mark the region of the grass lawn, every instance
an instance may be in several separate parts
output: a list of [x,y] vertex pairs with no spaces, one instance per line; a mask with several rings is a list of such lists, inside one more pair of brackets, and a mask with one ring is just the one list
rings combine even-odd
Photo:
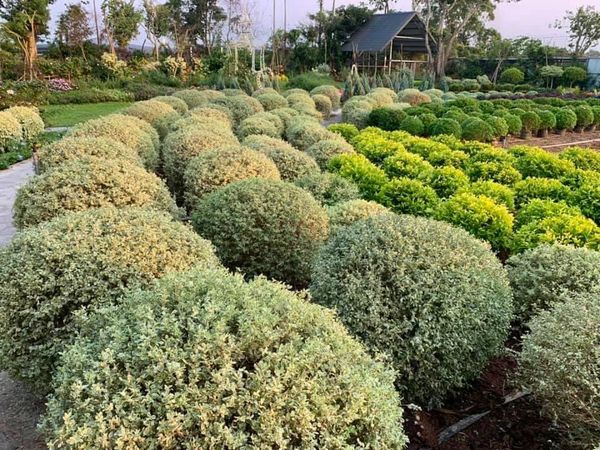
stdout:
[[116,112],[128,106],[131,103],[121,102],[110,102],[106,103],[80,104],[52,105],[46,106],[41,108],[41,114],[47,127],[69,127],[85,121]]

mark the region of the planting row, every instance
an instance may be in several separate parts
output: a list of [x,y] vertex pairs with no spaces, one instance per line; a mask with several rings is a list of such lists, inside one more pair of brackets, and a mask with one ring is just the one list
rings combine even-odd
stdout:
[[[545,245],[512,257],[504,267],[487,244],[465,231],[442,221],[393,213],[396,206],[376,203],[382,190],[373,186],[382,169],[365,157],[382,164],[391,156],[417,155],[407,141],[435,144],[406,134],[369,129],[362,133],[347,124],[324,129],[307,93],[298,90],[267,112],[261,101],[234,91],[183,91],[176,96],[137,103],[120,115],[112,115],[76,126],[64,139],[39,151],[39,174],[19,191],[14,216],[20,231],[10,245],[0,251],[0,366],[49,397],[42,425],[49,448],[74,449],[103,448],[405,448],[408,439],[403,429],[401,403],[434,407],[478,376],[489,361],[501,352],[512,322],[528,323],[533,333],[525,340],[520,372],[513,382],[533,390],[544,405],[544,411],[565,427],[570,441],[589,445],[599,438],[597,417],[587,415],[597,400],[598,380],[592,376],[599,351],[585,335],[597,335],[600,254],[590,249]],[[459,150],[439,142],[441,159],[463,161],[491,150],[484,145],[443,138],[448,144],[464,146]],[[578,370],[567,382],[560,376],[567,358]],[[191,216],[191,227],[179,220]]]

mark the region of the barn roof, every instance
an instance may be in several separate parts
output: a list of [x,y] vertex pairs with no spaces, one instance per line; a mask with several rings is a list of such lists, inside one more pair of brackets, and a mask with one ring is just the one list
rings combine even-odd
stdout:
[[[403,12],[373,15],[369,21],[359,30],[343,45],[342,50],[348,52],[381,52],[406,28],[411,28],[413,33],[417,32],[424,38],[425,32],[424,27],[416,12]],[[422,40],[418,48],[424,48],[424,43]],[[413,45],[418,43],[413,41],[406,44]]]

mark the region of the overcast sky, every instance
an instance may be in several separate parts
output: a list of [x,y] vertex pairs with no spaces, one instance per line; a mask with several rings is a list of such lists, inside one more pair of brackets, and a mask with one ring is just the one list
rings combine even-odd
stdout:
[[[600,0],[521,0],[517,3],[505,3],[498,6],[496,13],[496,18],[491,24],[505,37],[511,38],[525,35],[541,39],[546,44],[562,46],[566,46],[568,39],[565,31],[555,29],[549,26],[557,19],[563,17],[566,10],[572,10],[583,5],[592,5],[600,8]],[[307,14],[317,9],[318,0],[287,0],[288,8],[288,26],[293,26],[299,23],[307,21]],[[263,34],[268,34],[272,23],[272,0],[247,0],[254,4],[253,17],[260,23]],[[76,0],[57,0],[52,7],[53,20],[63,11],[66,4],[78,2]],[[278,27],[283,27],[283,0],[276,0],[277,11],[276,18]],[[397,10],[404,11],[411,10],[411,0],[399,0],[392,6]],[[336,6],[352,4],[360,4],[362,0],[335,0]],[[325,7],[330,8],[334,0],[325,0]]]

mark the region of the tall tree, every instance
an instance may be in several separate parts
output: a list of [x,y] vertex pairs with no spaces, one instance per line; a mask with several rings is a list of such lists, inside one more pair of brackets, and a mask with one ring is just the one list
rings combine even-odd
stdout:
[[158,61],[160,53],[161,43],[160,39],[168,34],[169,30],[170,15],[170,11],[167,5],[154,3],[154,0],[143,0],[144,19],[143,24],[147,36],[153,44],[153,52],[156,60]]
[[598,11],[592,6],[581,6],[575,11],[567,11],[562,21],[557,21],[554,26],[558,29],[568,29],[570,40],[569,46],[572,50],[575,57],[580,57],[586,54],[590,49],[600,42],[600,11]]
[[222,27],[227,17],[225,11],[220,5],[218,0],[169,0],[168,4],[171,9],[172,17],[172,32],[175,40],[182,38],[191,45],[195,44],[199,41],[203,44],[207,52],[210,54],[215,44],[219,39],[221,35]]
[[80,49],[83,57],[86,58],[84,47],[85,42],[89,39],[92,31],[90,27],[88,14],[81,4],[70,4],[60,16],[58,21],[56,34],[58,41],[69,47],[75,47]]
[[39,36],[44,35],[48,32],[48,23],[50,15],[49,10],[49,5],[54,0],[0,0],[0,17],[4,22],[2,25],[3,29],[17,44],[23,53],[24,61],[24,68],[23,77],[30,80],[34,79],[36,75],[36,71],[35,64],[38,56],[37,47],[37,41]]
[[[413,8],[420,13],[426,29],[426,45],[428,49],[432,72],[438,77],[444,77],[446,66],[455,49],[461,35],[470,28],[478,27],[483,22],[493,19],[496,5],[505,0],[413,0]],[[434,46],[437,51],[433,52]]]
[[102,8],[106,33],[108,39],[111,52],[115,54],[115,45],[124,50],[134,37],[138,34],[138,30],[143,17],[142,13],[136,8],[133,0],[103,0],[102,4]]
[[398,2],[396,1],[398,0],[369,0],[369,4],[374,7],[377,11],[382,11],[385,13],[389,13],[390,11],[390,5]]
[[514,50],[514,46],[512,41],[508,39],[499,39],[491,43],[489,50],[489,56],[496,59],[497,63],[493,74],[492,75],[492,82],[496,83],[502,66],[505,61],[513,54]]

